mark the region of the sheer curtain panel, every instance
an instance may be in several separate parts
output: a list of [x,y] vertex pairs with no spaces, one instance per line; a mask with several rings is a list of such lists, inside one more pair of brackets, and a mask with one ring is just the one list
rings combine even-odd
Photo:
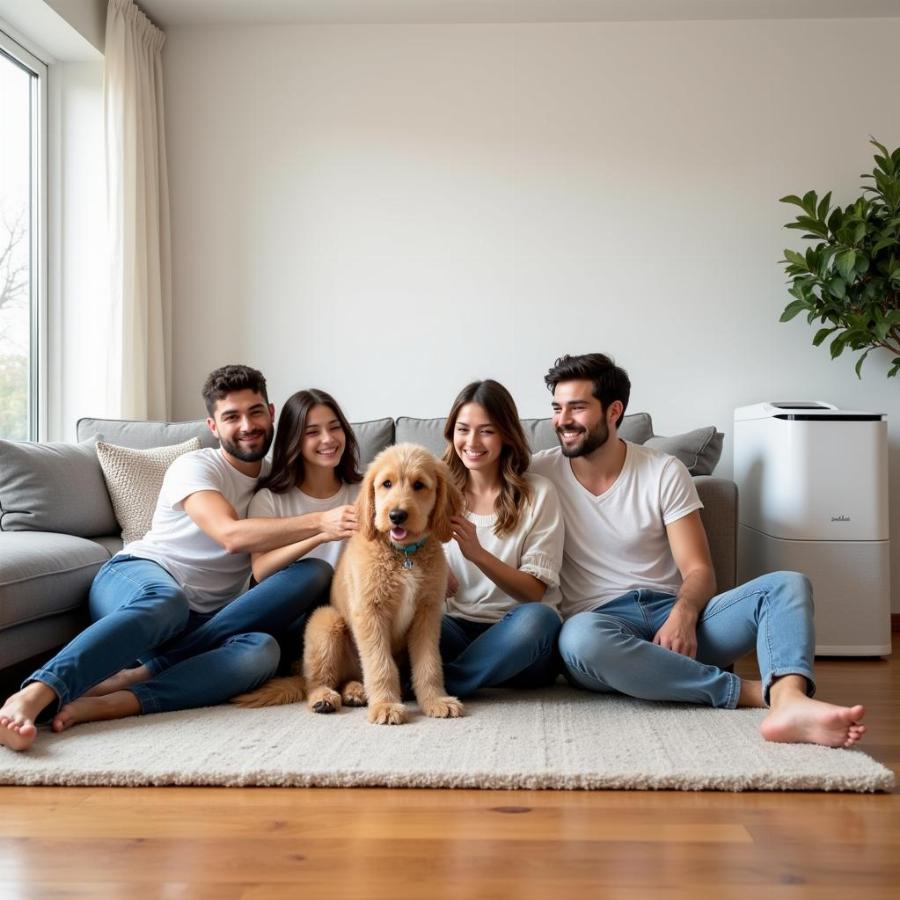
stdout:
[[112,341],[109,354],[109,409],[118,409],[124,418],[168,419],[170,410],[171,388],[171,282],[170,229],[164,122],[162,51],[166,36],[129,0],[110,0],[107,15],[104,86],[107,199],[110,235]]

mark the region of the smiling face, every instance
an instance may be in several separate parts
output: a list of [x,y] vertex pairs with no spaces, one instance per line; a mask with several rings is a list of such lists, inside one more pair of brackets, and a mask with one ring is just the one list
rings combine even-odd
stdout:
[[346,437],[343,427],[334,410],[323,404],[318,404],[309,409],[300,446],[300,452],[304,462],[307,466],[334,469],[339,464],[346,445]]
[[209,427],[219,440],[223,451],[238,461],[250,463],[257,462],[265,457],[272,442],[274,431],[273,417],[275,408],[266,402],[265,398],[256,391],[246,389],[229,393],[215,402],[212,416],[207,419]]
[[571,458],[586,456],[603,447],[612,435],[614,441],[617,434],[616,422],[623,410],[621,401],[613,401],[605,411],[593,392],[593,383],[589,380],[574,380],[557,383],[553,397],[553,423],[564,456]]
[[468,403],[461,408],[456,419],[453,435],[453,444],[455,452],[465,467],[471,471],[490,471],[497,468],[504,444],[499,430],[490,418],[484,407],[476,403]]

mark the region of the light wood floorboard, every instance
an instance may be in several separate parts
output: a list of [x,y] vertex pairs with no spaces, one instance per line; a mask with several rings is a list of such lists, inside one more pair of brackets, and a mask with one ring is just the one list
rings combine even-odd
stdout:
[[[811,793],[542,792],[392,790],[388,789],[48,788],[0,787],[0,898],[87,898],[251,900],[323,897],[398,900],[577,898],[725,898],[838,900],[900,898],[900,796]],[[837,702],[866,704],[869,729],[863,749],[900,775],[900,661],[894,660],[821,660],[816,663],[820,697]],[[751,659],[738,665],[738,674],[753,675]]]

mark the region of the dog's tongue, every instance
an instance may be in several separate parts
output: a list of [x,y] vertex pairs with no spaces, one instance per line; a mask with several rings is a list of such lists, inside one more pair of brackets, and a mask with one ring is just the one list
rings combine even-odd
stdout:
[[391,539],[396,542],[402,541],[406,538],[407,534],[407,530],[401,527],[394,527],[390,532]]

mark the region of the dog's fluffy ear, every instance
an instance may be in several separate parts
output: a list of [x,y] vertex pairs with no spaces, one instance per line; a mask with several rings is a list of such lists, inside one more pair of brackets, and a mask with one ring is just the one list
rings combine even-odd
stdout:
[[367,540],[375,540],[376,536],[375,521],[375,506],[374,485],[375,465],[370,465],[365,475],[357,501],[357,515],[361,534]]
[[463,497],[453,481],[449,468],[439,460],[436,467],[437,484],[435,505],[432,514],[431,530],[439,541],[446,542],[452,539],[452,531],[451,516],[460,514],[463,509]]

